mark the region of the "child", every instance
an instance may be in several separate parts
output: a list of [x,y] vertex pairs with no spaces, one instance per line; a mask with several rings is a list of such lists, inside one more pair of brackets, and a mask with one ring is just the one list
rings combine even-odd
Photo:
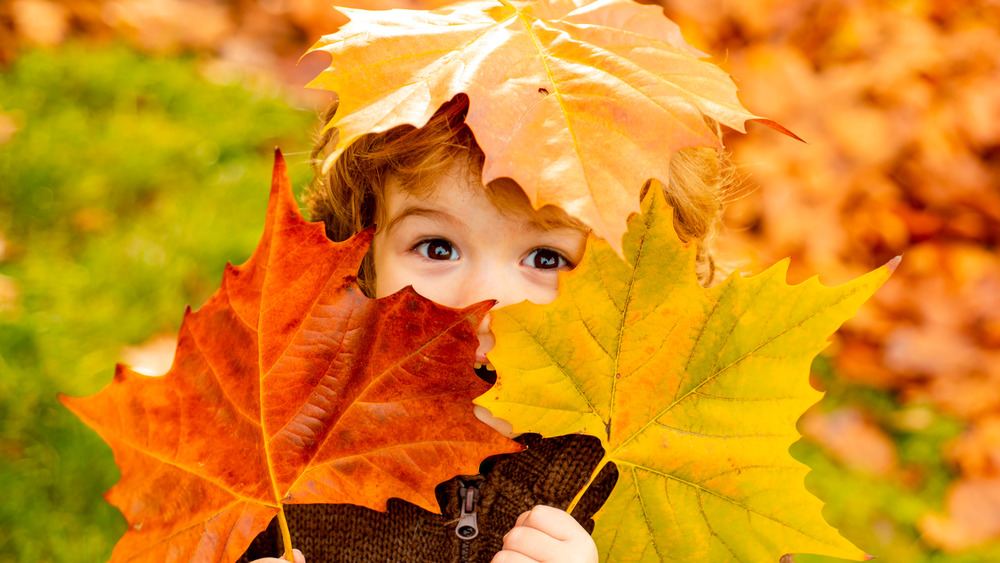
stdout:
[[[500,179],[483,188],[480,178],[484,158],[464,120],[469,101],[460,95],[440,108],[425,127],[404,126],[364,136],[347,148],[326,177],[318,177],[307,197],[313,219],[325,221],[328,237],[341,242],[368,225],[377,224],[376,237],[361,269],[360,282],[368,295],[381,298],[411,284],[419,294],[447,306],[460,307],[495,298],[498,307],[526,300],[546,304],[557,296],[559,270],[571,270],[582,258],[588,227],[551,205],[533,211],[523,190],[510,180]],[[384,514],[354,505],[291,505],[285,507],[293,542],[309,563],[329,561],[366,562],[405,561],[522,563],[539,562],[596,563],[598,553],[591,537],[592,517],[607,497],[618,475],[612,463],[605,467],[570,516],[562,510],[585,485],[603,454],[598,439],[581,435],[542,439],[532,434],[516,438],[527,447],[524,452],[488,459],[477,476],[461,476],[437,486],[440,516],[393,498]],[[702,284],[711,284],[715,269],[709,246],[719,221],[725,167],[717,150],[688,148],[673,157],[666,194],[675,211],[675,225],[682,239],[698,238],[698,268]],[[475,372],[488,381],[496,380],[487,356],[494,343],[486,318],[480,327]],[[280,540],[273,524],[245,554],[243,561],[280,553]],[[477,406],[477,416],[498,431],[510,435],[511,426]],[[328,149],[333,136],[332,130],[319,143],[312,156],[316,157]]]

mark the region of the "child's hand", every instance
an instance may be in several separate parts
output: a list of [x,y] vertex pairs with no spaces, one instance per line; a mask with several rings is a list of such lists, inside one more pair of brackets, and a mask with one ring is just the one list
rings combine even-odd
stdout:
[[[250,563],[288,563],[286,559],[282,556],[281,558],[265,558],[256,560]],[[293,549],[294,563],[306,563],[305,559],[302,553],[297,549]]]
[[597,547],[589,534],[576,520],[565,511],[545,505],[538,505],[519,516],[514,527],[504,537],[502,550],[494,556],[492,563],[598,563]]

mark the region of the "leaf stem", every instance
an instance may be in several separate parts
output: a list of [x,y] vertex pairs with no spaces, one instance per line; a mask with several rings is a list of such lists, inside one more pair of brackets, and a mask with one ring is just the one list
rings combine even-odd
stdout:
[[283,506],[279,508],[278,517],[284,551],[285,558],[287,561],[294,562],[294,557],[290,534],[286,518],[284,513]]
[[605,465],[610,461],[608,457],[604,456],[593,471],[591,476],[587,483],[579,490],[570,503],[566,510],[567,513],[571,514],[585,493],[593,483],[596,478]]

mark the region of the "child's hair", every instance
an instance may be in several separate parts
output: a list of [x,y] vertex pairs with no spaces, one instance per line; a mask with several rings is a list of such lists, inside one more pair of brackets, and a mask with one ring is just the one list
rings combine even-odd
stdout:
[[[311,154],[317,173],[305,196],[312,219],[324,221],[329,239],[342,241],[381,219],[378,214],[384,207],[384,187],[390,178],[395,178],[400,186],[415,194],[426,190],[458,160],[468,161],[470,174],[479,179],[485,158],[465,120],[469,98],[459,95],[439,108],[424,127],[398,126],[383,132],[363,135],[346,148],[326,172],[322,171],[324,157],[337,143],[337,130],[329,127],[318,140]],[[721,224],[722,198],[728,179],[728,167],[723,152],[709,148],[689,148],[677,152],[670,163],[669,180],[664,189],[667,200],[674,209],[674,226],[682,241],[697,239],[697,274],[702,285],[710,286],[717,274],[711,246]],[[500,211],[529,211],[531,207],[527,197],[516,183],[506,177],[489,182],[487,195]],[[537,211],[543,223],[589,230],[586,225],[551,205]],[[361,267],[359,282],[365,293],[371,295],[375,284],[373,263],[370,252]],[[328,123],[338,108],[336,101],[325,111],[324,120]]]

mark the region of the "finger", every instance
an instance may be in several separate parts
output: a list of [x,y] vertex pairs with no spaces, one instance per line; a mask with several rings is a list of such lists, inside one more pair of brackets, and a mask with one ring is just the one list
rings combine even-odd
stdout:
[[517,525],[530,527],[541,531],[550,536],[559,540],[568,540],[573,539],[583,534],[589,535],[573,517],[563,510],[545,505],[537,505],[525,514],[523,520],[519,517]]
[[503,550],[521,554],[534,561],[557,561],[563,550],[563,542],[537,529],[526,526],[517,526],[509,531],[503,538]]
[[520,553],[504,550],[495,555],[491,561],[491,563],[539,563],[538,561]]
[[[288,563],[288,560],[283,553],[280,558],[271,558],[261,559],[251,563]],[[294,563],[306,563],[303,553],[297,549],[293,549],[293,553]]]

